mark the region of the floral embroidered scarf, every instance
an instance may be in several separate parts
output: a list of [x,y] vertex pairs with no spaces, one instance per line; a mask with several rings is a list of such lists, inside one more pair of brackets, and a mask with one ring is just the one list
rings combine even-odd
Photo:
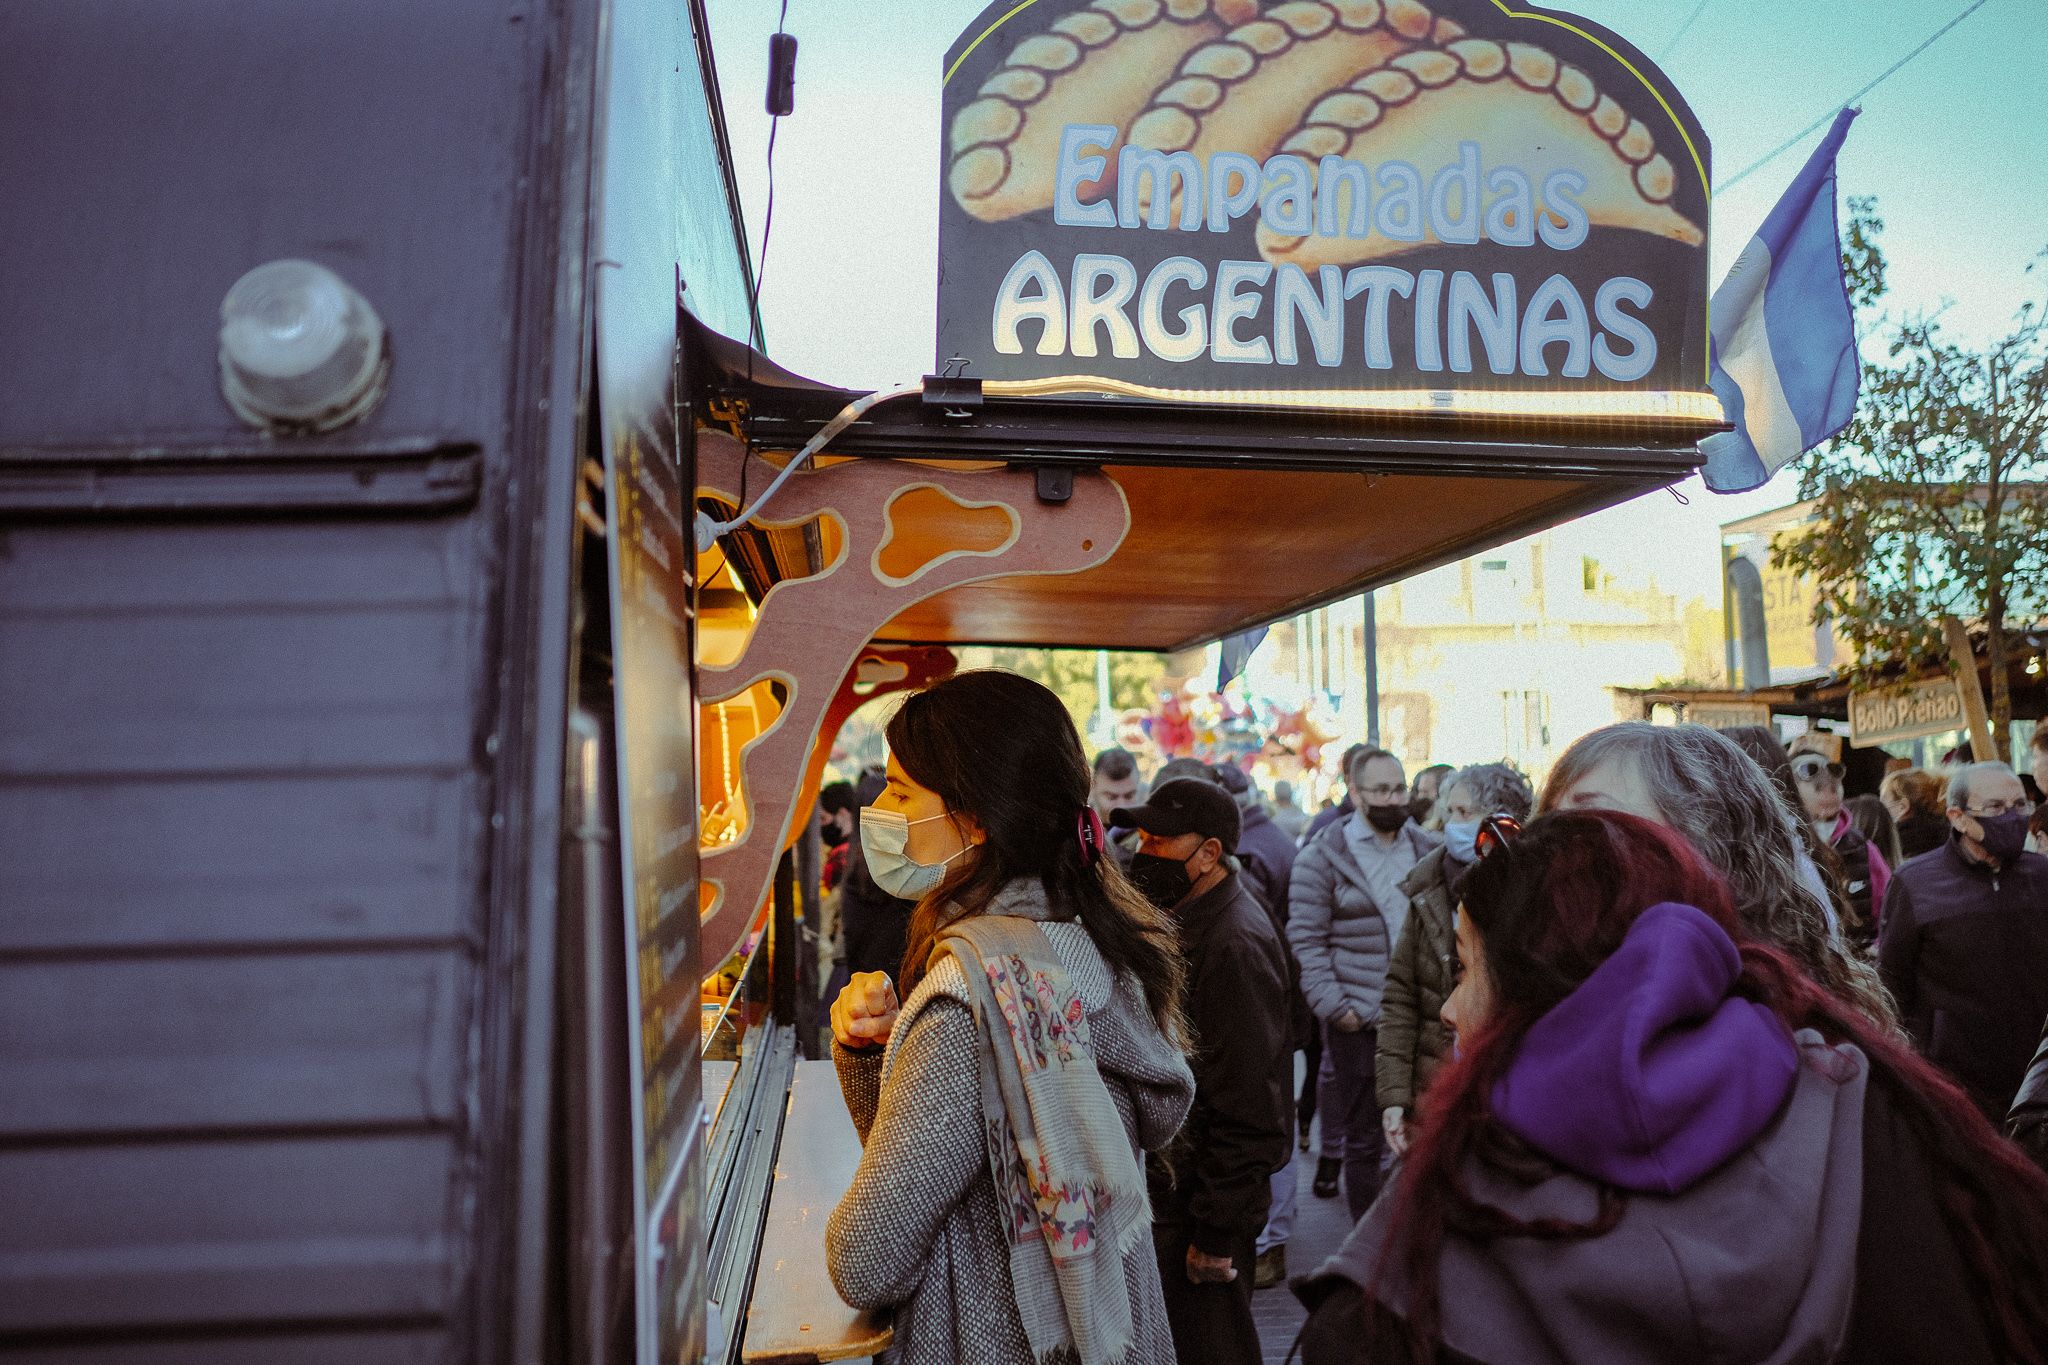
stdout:
[[991,1171],[1006,1218],[1005,1229],[1018,1308],[1034,1355],[1042,1362],[1063,1347],[1077,1354],[1083,1365],[1114,1365],[1128,1356],[1133,1340],[1133,1311],[1124,1272],[1124,1254],[1151,1223],[1145,1181],[1125,1126],[1094,1059],[1085,1007],[1055,950],[1035,920],[1044,905],[1017,906],[1005,895],[986,913],[960,919],[942,931],[933,955],[953,954],[963,970],[980,1037],[982,1098]]

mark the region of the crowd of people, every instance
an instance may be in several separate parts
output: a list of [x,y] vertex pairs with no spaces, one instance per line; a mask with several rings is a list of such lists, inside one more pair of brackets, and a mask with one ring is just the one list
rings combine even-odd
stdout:
[[[1537,785],[1506,762],[1408,770],[1398,754],[1358,744],[1342,756],[1342,798],[1311,813],[1284,781],[1265,794],[1241,765],[1176,758],[1146,779],[1124,749],[1087,756],[1059,699],[1017,675],[975,671],[911,697],[888,726],[888,769],[820,801],[838,910],[838,970],[826,993],[836,1063],[864,1156],[825,1233],[834,1284],[851,1305],[894,1309],[897,1361],[1258,1362],[1252,1291],[1284,1281],[1297,1201],[1294,1154],[1317,1143],[1312,1195],[1344,1201],[1352,1231],[1338,1252],[1290,1281],[1309,1314],[1297,1345],[1304,1361],[2048,1361],[2048,828],[2019,771],[1995,761],[1889,773],[1878,791],[1850,798],[1838,758],[1811,737],[1785,748],[1772,730],[1618,724],[1580,737]],[[2048,776],[2048,727],[2039,727],[2028,759],[2036,789]]]

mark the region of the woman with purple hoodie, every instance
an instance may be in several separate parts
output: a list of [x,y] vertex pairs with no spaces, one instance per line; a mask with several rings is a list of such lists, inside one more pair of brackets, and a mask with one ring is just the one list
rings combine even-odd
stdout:
[[1951,1083],[1743,925],[1722,881],[1677,834],[1637,816],[1592,810],[1546,815],[1517,837],[1494,829],[1490,849],[1459,884],[1455,934],[1462,975],[1442,1013],[1460,1048],[1427,1097],[1407,1167],[1334,1258],[1296,1288],[1313,1309],[1301,1343],[1307,1365],[1343,1362],[1951,1362],[2048,1361],[2048,1181],[1999,1136]]

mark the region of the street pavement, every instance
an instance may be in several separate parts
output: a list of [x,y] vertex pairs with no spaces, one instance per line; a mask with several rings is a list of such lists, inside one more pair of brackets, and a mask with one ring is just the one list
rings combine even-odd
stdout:
[[[1313,1141],[1309,1153],[1297,1152],[1294,1163],[1300,1197],[1287,1255],[1289,1278],[1310,1273],[1334,1252],[1352,1228],[1342,1191],[1335,1198],[1318,1199],[1311,1190],[1317,1157]],[[1307,1315],[1285,1281],[1274,1287],[1254,1293],[1253,1310],[1266,1365],[1282,1365]]]

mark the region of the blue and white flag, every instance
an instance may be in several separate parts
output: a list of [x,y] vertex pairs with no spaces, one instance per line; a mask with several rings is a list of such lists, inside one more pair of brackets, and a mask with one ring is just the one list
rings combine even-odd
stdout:
[[1267,635],[1268,627],[1260,627],[1228,637],[1221,642],[1217,689],[1220,693],[1242,672],[1249,659]]
[[1712,385],[1735,429],[1700,441],[1706,485],[1713,491],[1733,494],[1758,487],[1789,462],[1838,432],[1853,416],[1858,395],[1860,368],[1840,248],[1836,214],[1835,157],[1857,110],[1844,109],[1777,205],[1740,254],[1711,300]]

